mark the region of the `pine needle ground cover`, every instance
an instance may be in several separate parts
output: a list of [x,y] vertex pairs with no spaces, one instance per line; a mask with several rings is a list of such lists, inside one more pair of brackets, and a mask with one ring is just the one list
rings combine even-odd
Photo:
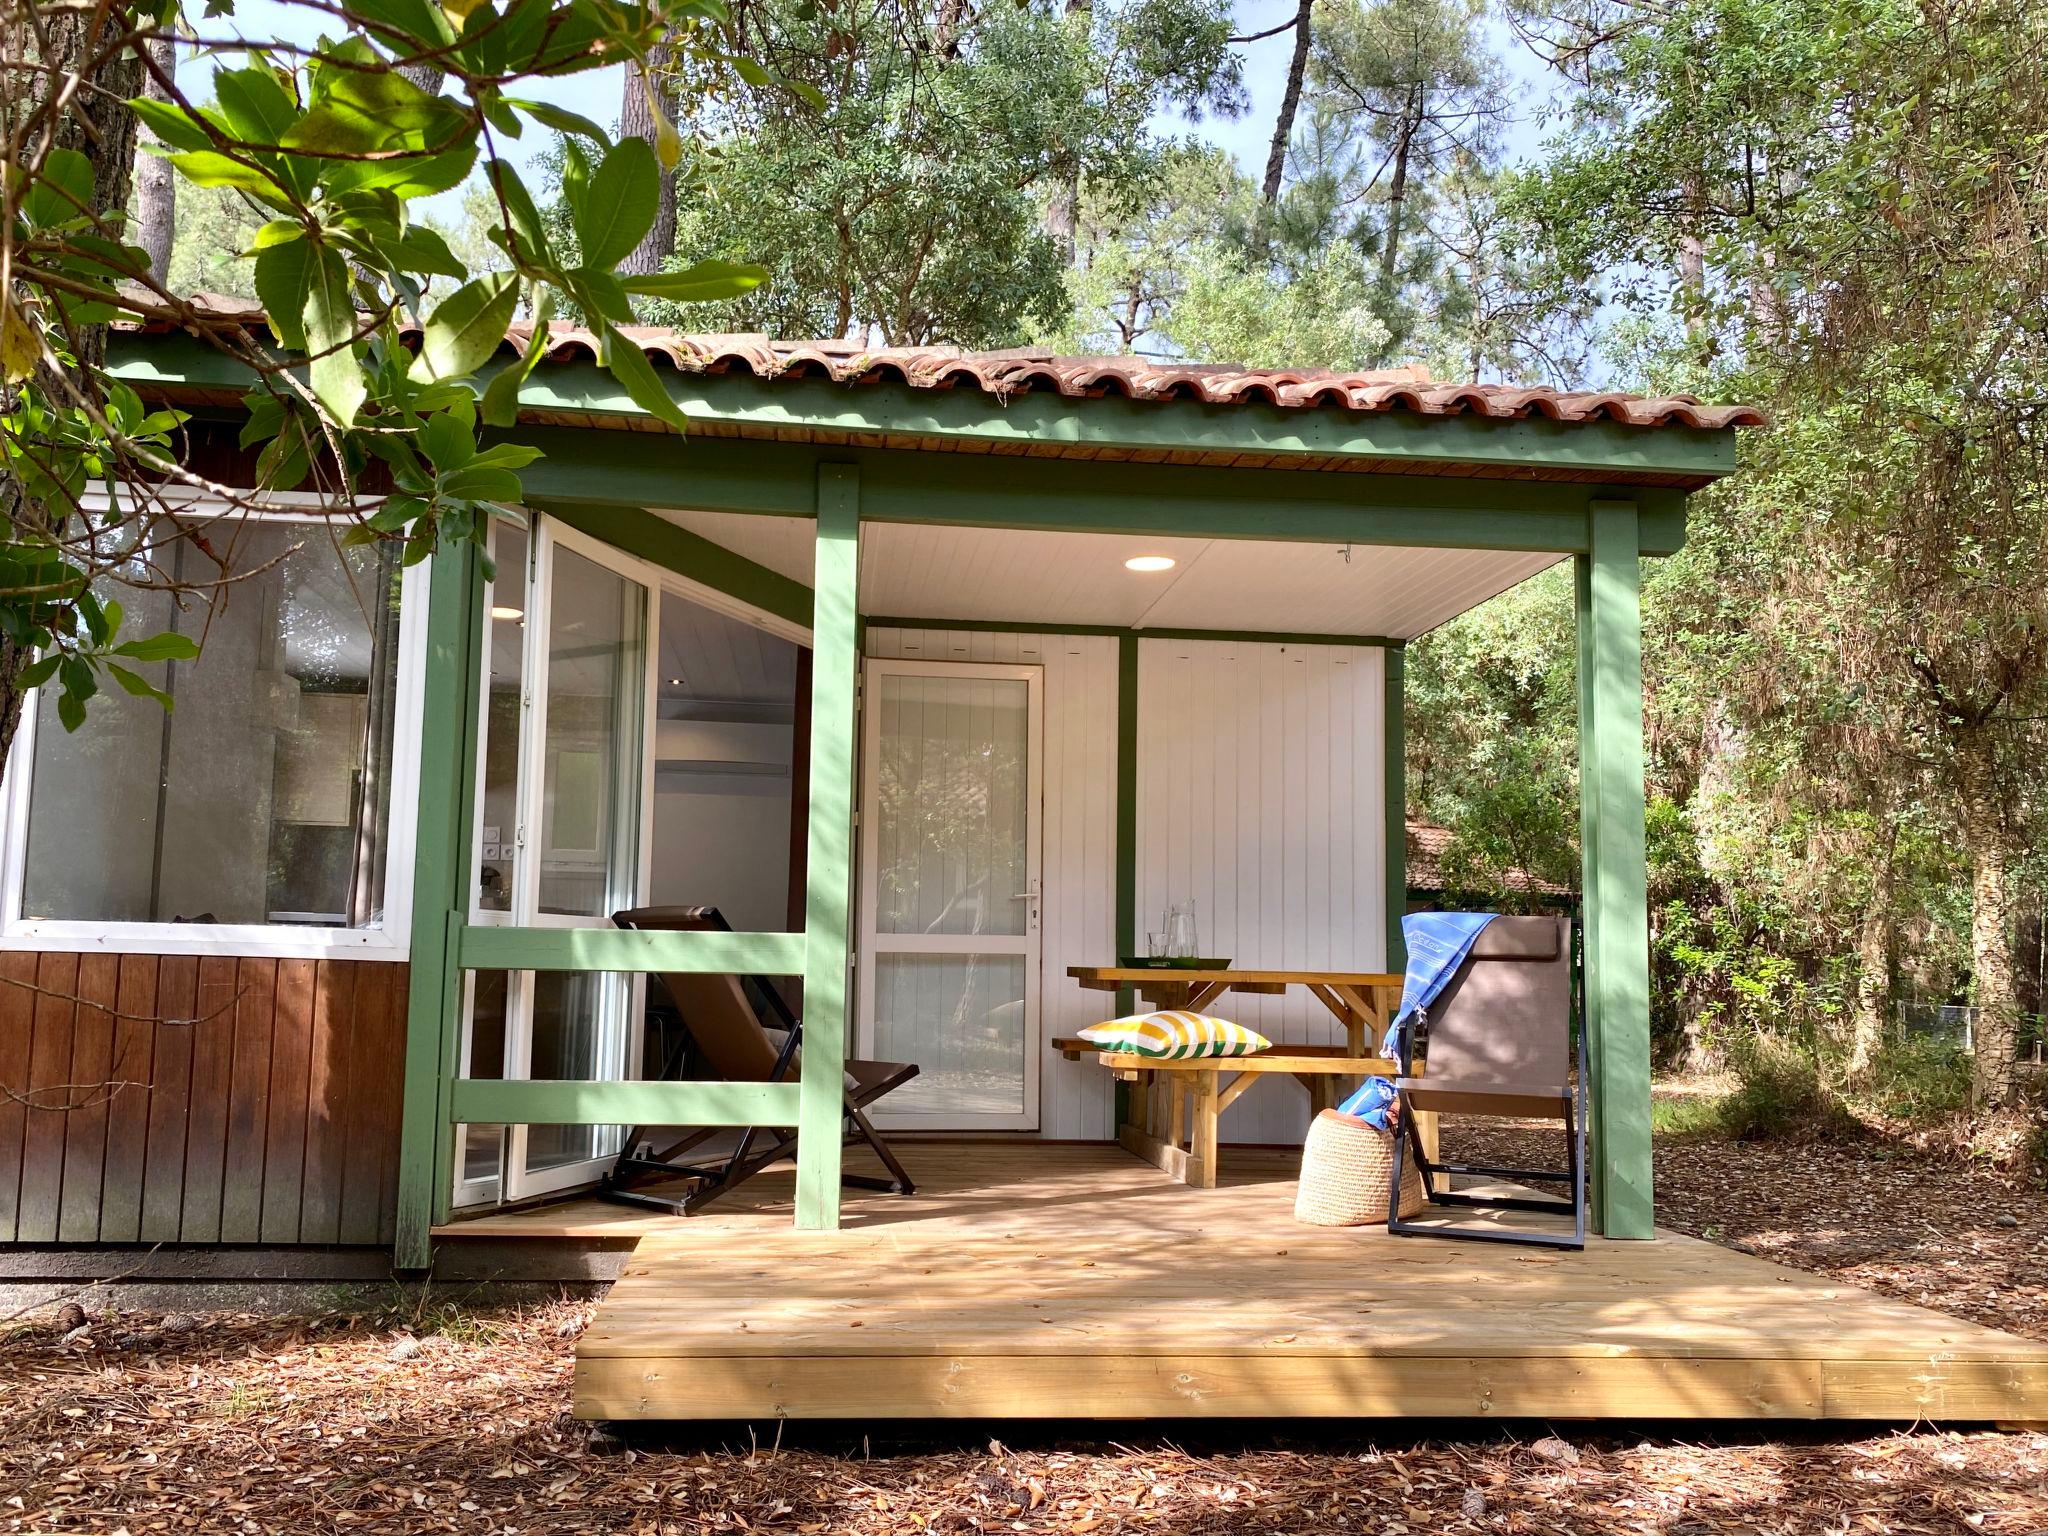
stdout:
[[[444,1293],[358,1297],[312,1317],[122,1312],[106,1290],[0,1324],[0,1532],[542,1532],[908,1533],[912,1532],[1433,1533],[2032,1533],[2048,1530],[2048,1432],[1877,1432],[1758,1424],[1716,1430],[1451,1423],[1333,1427],[1275,1437],[1258,1425],[1209,1426],[1191,1435],[1108,1428],[1097,1441],[1076,1425],[928,1432],[900,1425],[812,1428],[777,1440],[773,1425],[610,1436],[568,1414],[573,1345],[592,1304],[569,1296],[510,1306]],[[1800,1149],[1673,1141],[1659,1151],[1667,1224],[2034,1338],[2048,1337],[2048,1198],[1967,1166],[1827,1144]]]

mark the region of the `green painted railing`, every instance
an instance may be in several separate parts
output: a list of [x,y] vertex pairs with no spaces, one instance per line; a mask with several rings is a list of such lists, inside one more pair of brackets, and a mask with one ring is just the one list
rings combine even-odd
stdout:
[[517,970],[591,972],[663,972],[795,976],[805,972],[806,942],[802,933],[659,932],[606,928],[574,929],[464,925],[457,930],[457,963],[463,970]]
[[609,1081],[457,1079],[450,1086],[450,1120],[456,1123],[548,1125],[588,1124],[793,1127],[798,1123],[801,1091],[798,1082],[756,1083],[677,1081]]

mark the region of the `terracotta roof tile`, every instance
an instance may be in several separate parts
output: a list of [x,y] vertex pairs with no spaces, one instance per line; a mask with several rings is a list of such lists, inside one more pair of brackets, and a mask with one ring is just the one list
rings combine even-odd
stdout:
[[[759,379],[822,378],[845,384],[890,383],[917,389],[974,389],[999,399],[1036,391],[1074,398],[1184,399],[1209,404],[1257,404],[1288,409],[1342,409],[1366,413],[1403,410],[1426,416],[1467,414],[1496,419],[1539,417],[1567,423],[1607,420],[1635,426],[1681,425],[1709,429],[1765,425],[1765,413],[1748,406],[1707,406],[1691,395],[1648,396],[1436,381],[1416,367],[1346,372],[1189,363],[1132,356],[1066,356],[1025,348],[978,352],[940,346],[871,348],[847,340],[776,341],[759,334],[693,334],[657,327],[627,327],[621,333],[683,372],[714,374],[747,373]],[[596,360],[598,339],[586,329],[556,328],[547,357],[558,363]],[[246,301],[215,295],[194,295],[206,308],[225,316],[260,324],[262,311]],[[531,327],[514,325],[511,340],[523,347]]]

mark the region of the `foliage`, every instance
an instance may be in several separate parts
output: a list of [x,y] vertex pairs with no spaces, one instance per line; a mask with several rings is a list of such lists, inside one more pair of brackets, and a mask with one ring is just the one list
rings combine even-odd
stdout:
[[[15,8],[6,36],[8,170],[0,203],[0,359],[6,366],[0,405],[0,634],[6,701],[0,749],[11,734],[24,688],[55,680],[63,723],[75,728],[104,677],[135,693],[153,691],[119,661],[190,654],[188,638],[123,636],[120,605],[95,595],[96,581],[174,586],[154,557],[195,491],[247,506],[252,492],[219,486],[186,465],[180,412],[150,411],[103,367],[105,326],[120,318],[186,329],[249,373],[243,448],[258,450],[256,493],[311,487],[345,523],[347,540],[403,539],[408,563],[450,540],[481,539],[488,518],[510,516],[535,449],[509,442],[480,445],[480,428],[513,426],[520,383],[545,346],[547,312],[563,296],[599,324],[606,366],[641,406],[680,429],[683,420],[641,352],[610,329],[633,320],[630,294],[724,297],[754,288],[764,273],[726,263],[622,284],[612,270],[653,218],[656,153],[641,139],[614,143],[595,124],[518,94],[525,80],[566,75],[643,53],[664,32],[708,70],[732,63],[730,34],[717,0],[665,0],[649,8],[602,0],[509,0],[438,8],[388,0],[300,6],[339,30],[307,46],[285,36],[214,39],[236,21],[231,0],[212,0],[202,18],[168,0],[149,10],[104,3],[88,30],[67,7]],[[126,242],[122,216],[136,117],[197,201],[266,311],[268,339],[154,281],[144,252]],[[569,135],[564,191],[580,240],[573,264],[550,245],[529,192],[499,146],[536,123]],[[474,272],[411,207],[475,172],[491,187],[502,269]],[[217,63],[211,102],[194,102],[167,72],[151,97],[131,94],[162,32],[205,37]],[[523,297],[541,322],[520,364],[483,378]],[[74,146],[73,94],[114,114]],[[202,545],[218,566],[208,591],[233,580],[232,541]],[[452,94],[424,90],[408,70],[437,69]],[[401,342],[409,324],[424,332],[417,355]],[[373,472],[392,488],[378,499],[363,490]],[[429,302],[435,278],[452,290]]]
[[1126,0],[1074,8],[1045,3],[991,7],[866,0],[825,8],[772,0],[737,12],[744,46],[802,92],[761,81],[699,106],[692,116],[710,146],[694,173],[699,195],[679,216],[680,259],[739,258],[753,245],[773,252],[774,281],[718,311],[715,325],[787,336],[872,336],[887,344],[1009,345],[1030,329],[1059,326],[1068,312],[1062,239],[1040,219],[1046,202],[1071,184],[1106,199],[1158,176],[1168,151],[1144,125],[1164,109],[1236,111],[1240,101],[1237,60],[1226,45],[1230,8],[1216,0]]

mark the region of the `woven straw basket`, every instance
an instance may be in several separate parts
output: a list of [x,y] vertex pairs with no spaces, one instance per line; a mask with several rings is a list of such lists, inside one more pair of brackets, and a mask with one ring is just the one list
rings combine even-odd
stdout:
[[[1394,1143],[1392,1135],[1354,1117],[1326,1108],[1312,1121],[1305,1144],[1294,1214],[1298,1221],[1319,1226],[1349,1226],[1386,1223]],[[1405,1218],[1427,1204],[1419,1172],[1411,1160],[1404,1173],[1400,1215]]]

